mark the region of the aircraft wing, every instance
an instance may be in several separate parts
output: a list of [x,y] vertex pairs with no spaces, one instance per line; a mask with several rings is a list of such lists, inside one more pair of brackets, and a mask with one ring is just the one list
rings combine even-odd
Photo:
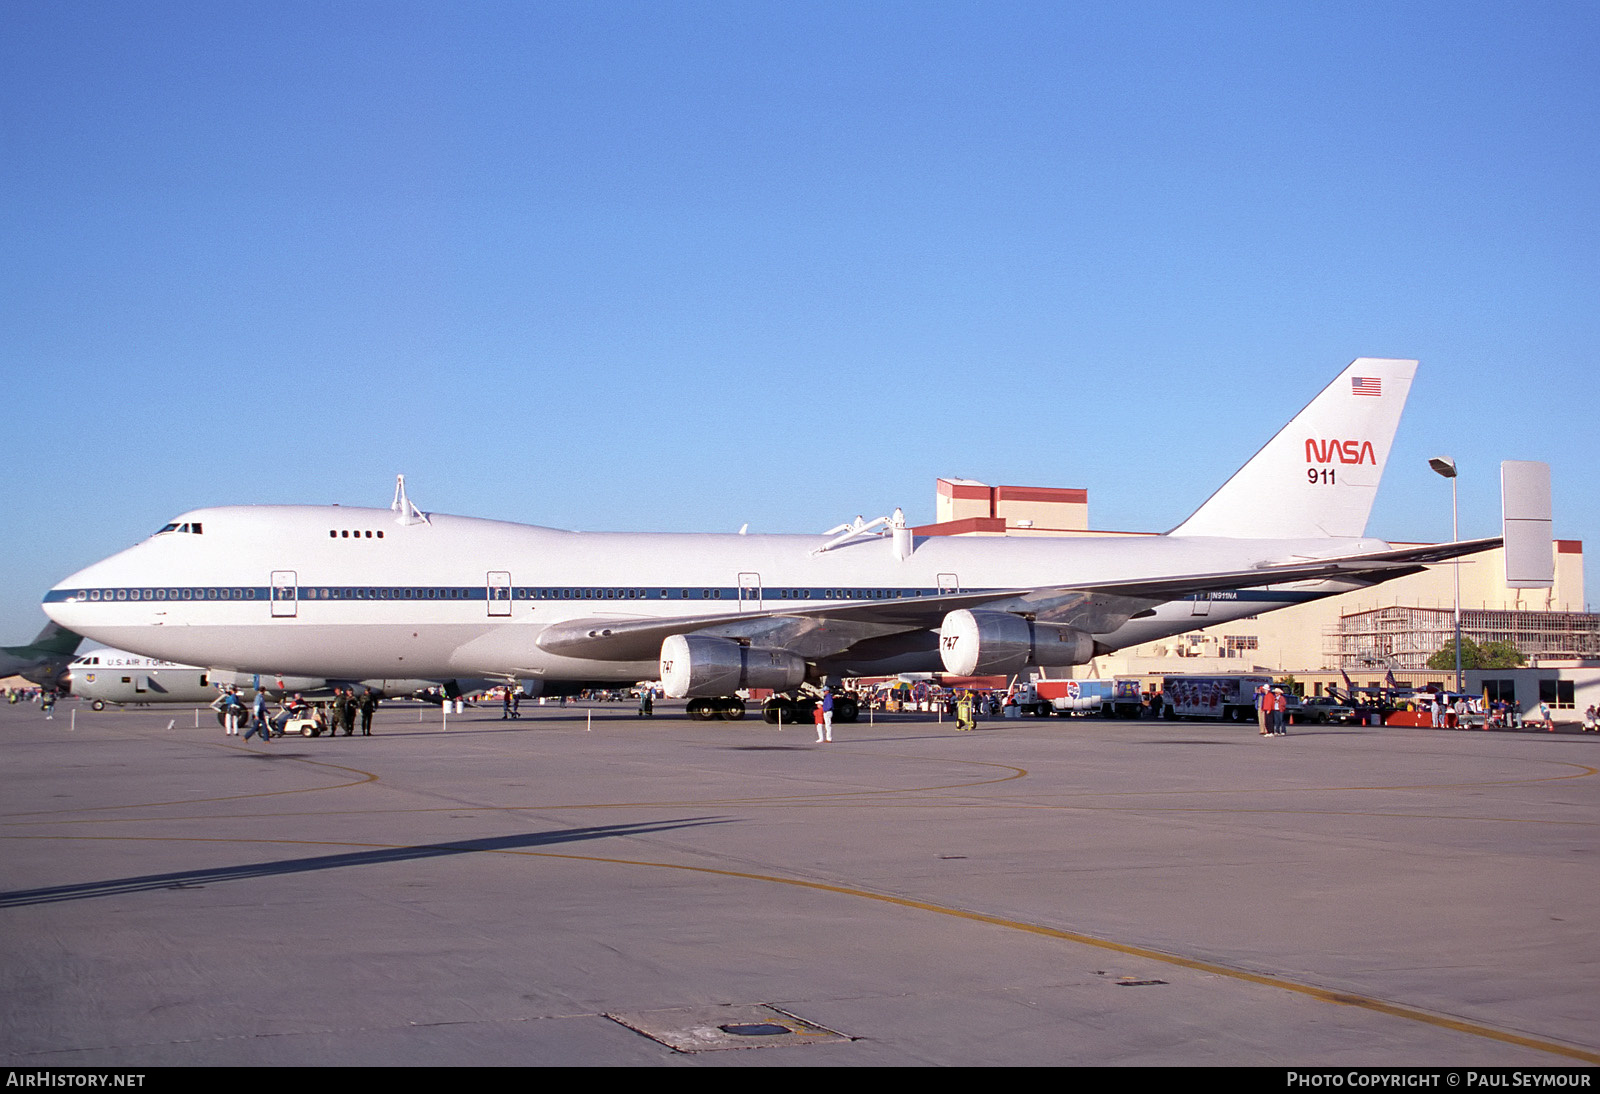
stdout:
[[672,618],[624,616],[582,618],[555,624],[541,631],[536,643],[549,653],[599,660],[640,661],[657,657],[662,641],[674,634],[700,633],[784,649],[809,659],[835,655],[868,638],[937,628],[951,610],[980,608],[1028,615],[1042,621],[1073,626],[1091,634],[1115,630],[1135,615],[1165,602],[1217,591],[1332,579],[1377,582],[1417,572],[1428,565],[1500,546],[1501,539],[1491,538],[1322,559],[1288,560],[1244,570],[1013,589],[996,589],[903,599],[863,601],[812,607],[788,606],[773,609]]

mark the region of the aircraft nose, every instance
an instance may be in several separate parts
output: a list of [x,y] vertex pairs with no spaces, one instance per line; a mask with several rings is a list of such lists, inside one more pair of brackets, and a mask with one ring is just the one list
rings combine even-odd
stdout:
[[89,600],[98,598],[100,589],[104,587],[126,587],[136,582],[128,580],[126,555],[130,552],[124,551],[79,570],[56,583],[44,596],[42,606],[46,615],[59,625],[81,634],[87,634],[83,627],[91,624],[96,617],[89,609]]

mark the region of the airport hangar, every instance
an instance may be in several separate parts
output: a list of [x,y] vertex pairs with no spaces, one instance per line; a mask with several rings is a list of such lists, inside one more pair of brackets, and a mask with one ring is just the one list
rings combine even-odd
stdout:
[[[1357,686],[1381,686],[1390,672],[1400,685],[1453,687],[1453,673],[1427,669],[1427,659],[1453,638],[1455,594],[1451,566],[1443,565],[1365,589],[1211,627],[1204,624],[1208,601],[1196,600],[1194,631],[1099,657],[1062,675],[1088,679],[1138,675],[1147,688],[1168,674],[1267,673],[1295,678],[1310,696],[1345,687],[1345,674]],[[1486,673],[1517,680],[1516,696],[1526,713],[1533,709],[1543,689],[1553,693],[1556,720],[1576,720],[1589,702],[1600,702],[1600,614],[1585,612],[1582,541],[1554,539],[1554,583],[1549,589],[1517,589],[1506,586],[1503,548],[1468,557],[1461,564],[1462,636],[1475,642],[1509,641],[1528,658],[1527,668]],[[990,485],[968,479],[942,478],[937,481],[935,523],[914,528],[915,535],[1024,535],[1091,536],[1142,534],[1089,528],[1087,489]]]

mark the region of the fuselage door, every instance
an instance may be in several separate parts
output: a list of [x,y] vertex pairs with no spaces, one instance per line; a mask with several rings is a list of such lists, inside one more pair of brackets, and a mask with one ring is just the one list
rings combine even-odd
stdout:
[[1191,616],[1196,617],[1204,617],[1209,615],[1211,604],[1211,593],[1197,593],[1193,600]]
[[297,616],[297,579],[295,571],[272,571],[271,576],[271,613],[273,617],[291,618]]
[[762,587],[759,573],[743,573],[738,574],[740,607],[740,611],[759,611],[762,607]]
[[512,612],[512,586],[510,572],[493,571],[488,573],[486,581],[488,616],[510,616]]
[[936,575],[940,594],[952,594],[959,593],[960,587],[958,575],[951,573],[943,573]]

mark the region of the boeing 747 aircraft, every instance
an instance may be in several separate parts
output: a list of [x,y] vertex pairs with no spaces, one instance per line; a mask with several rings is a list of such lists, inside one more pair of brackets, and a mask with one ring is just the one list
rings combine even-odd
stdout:
[[900,515],[826,535],[584,533],[420,512],[406,497],[402,478],[390,510],[323,506],[239,506],[196,510],[177,516],[146,541],[72,575],[46,594],[44,609],[58,623],[106,644],[168,660],[264,674],[318,675],[333,679],[482,677],[518,681],[544,695],[660,677],[669,696],[696,700],[698,712],[743,713],[736,691],[756,687],[791,693],[829,677],[943,669],[958,675],[1011,673],[1029,665],[1064,667],[1116,649],[1370,585],[1500,544],[1495,538],[1400,550],[1364,535],[1367,520],[1417,362],[1363,357],[1353,363],[1181,525],[1165,535],[1085,538],[915,536]]

